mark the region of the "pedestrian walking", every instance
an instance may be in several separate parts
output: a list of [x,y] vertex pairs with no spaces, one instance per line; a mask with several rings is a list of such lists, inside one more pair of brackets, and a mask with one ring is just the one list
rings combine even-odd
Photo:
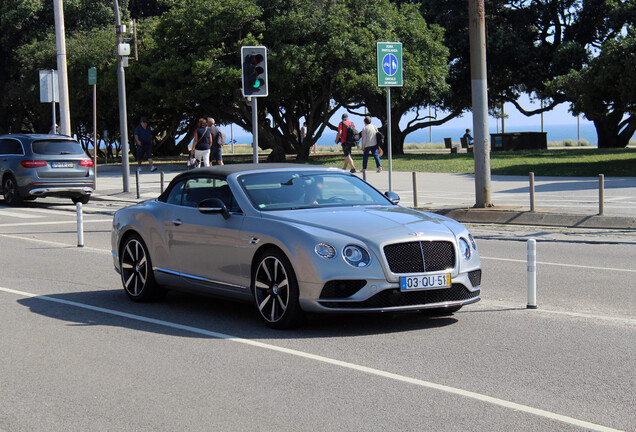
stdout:
[[344,113],[342,116],[342,121],[339,123],[337,136],[335,142],[336,144],[340,143],[342,146],[344,157],[344,165],[343,169],[346,170],[349,165],[351,167],[350,172],[355,173],[356,171],[354,163],[351,154],[351,150],[356,141],[354,136],[357,132],[354,123],[348,120],[348,114]]
[[225,143],[221,143],[222,137],[221,131],[216,127],[214,119],[208,116],[207,121],[208,128],[210,132],[211,140],[210,160],[217,163],[219,165],[224,165],[222,159],[222,145]]
[[198,121],[198,126],[195,132],[191,151],[191,155],[195,160],[200,161],[204,167],[210,166],[210,156],[212,140],[211,133],[205,118],[200,118]]
[[157,171],[157,167],[153,165],[152,152],[152,133],[151,128],[148,126],[147,117],[140,117],[140,124],[134,129],[134,136],[136,144],[136,152],[138,165],[137,172],[141,172],[141,168],[143,159],[147,158],[151,172]]
[[382,171],[381,163],[378,151],[378,146],[377,137],[378,131],[377,127],[371,124],[371,118],[367,116],[364,119],[365,126],[361,133],[361,146],[363,150],[363,172],[366,172],[369,154],[373,155],[376,164],[376,168],[378,173]]

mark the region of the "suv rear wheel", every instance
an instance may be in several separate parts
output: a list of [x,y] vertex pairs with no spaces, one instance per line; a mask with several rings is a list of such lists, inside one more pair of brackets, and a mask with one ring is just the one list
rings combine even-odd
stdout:
[[21,204],[23,199],[18,192],[17,183],[14,177],[9,175],[3,180],[3,191],[5,202],[8,206],[17,206]]

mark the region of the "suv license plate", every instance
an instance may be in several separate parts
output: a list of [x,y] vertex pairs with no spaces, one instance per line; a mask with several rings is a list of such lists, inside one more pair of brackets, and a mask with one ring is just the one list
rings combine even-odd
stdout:
[[440,288],[447,288],[451,286],[451,277],[450,273],[444,273],[446,274],[423,275],[404,277],[400,277],[401,289],[403,291],[425,290]]
[[54,168],[70,168],[74,167],[74,163],[72,162],[51,162],[51,167]]

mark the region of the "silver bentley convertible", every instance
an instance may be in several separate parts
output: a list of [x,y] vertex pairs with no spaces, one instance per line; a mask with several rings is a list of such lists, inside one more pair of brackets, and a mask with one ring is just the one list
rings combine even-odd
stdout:
[[342,313],[423,310],[436,314],[450,314],[480,299],[481,264],[474,239],[463,225],[447,217],[398,206],[399,197],[393,192],[381,193],[360,178],[341,169],[287,164],[244,164],[201,168],[178,174],[159,197],[117,211],[114,216],[111,242],[115,269],[120,273],[125,292],[133,301],[148,301],[160,297],[167,288],[217,295],[253,302],[265,324],[274,328],[289,328],[301,324],[305,312]]

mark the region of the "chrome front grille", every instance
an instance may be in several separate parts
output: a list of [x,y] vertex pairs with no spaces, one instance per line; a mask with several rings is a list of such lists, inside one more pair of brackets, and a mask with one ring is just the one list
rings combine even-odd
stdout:
[[455,249],[452,242],[444,241],[415,241],[388,245],[384,247],[384,253],[390,269],[392,273],[398,274],[431,272],[449,270],[455,267]]

